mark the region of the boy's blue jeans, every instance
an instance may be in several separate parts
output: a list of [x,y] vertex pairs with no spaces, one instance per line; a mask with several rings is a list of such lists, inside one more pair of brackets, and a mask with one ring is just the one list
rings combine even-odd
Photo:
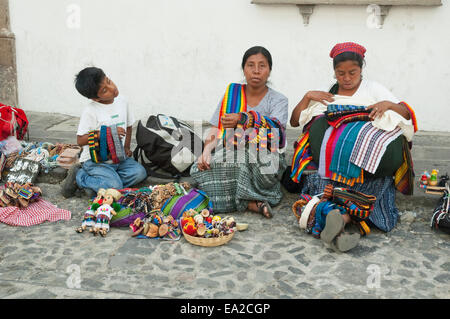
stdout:
[[121,189],[130,187],[142,181],[147,178],[147,174],[145,168],[139,163],[132,158],[126,158],[128,159],[118,164],[111,164],[99,163],[97,164],[89,160],[83,163],[76,176],[76,182],[80,188],[89,188],[96,192],[101,188],[108,189],[110,188]]

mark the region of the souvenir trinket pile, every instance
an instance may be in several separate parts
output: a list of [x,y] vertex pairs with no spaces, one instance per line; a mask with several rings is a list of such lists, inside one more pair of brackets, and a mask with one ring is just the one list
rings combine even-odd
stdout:
[[4,189],[0,190],[0,207],[8,207],[15,206],[21,208],[25,208],[29,206],[29,204],[38,200],[42,193],[41,189],[33,184],[29,183],[23,185],[16,183],[7,182],[4,186]]
[[213,216],[208,209],[204,209],[199,213],[192,209],[183,213],[181,220],[181,226],[184,234],[186,234],[190,236],[208,238],[215,238],[225,236],[232,234],[236,231],[236,223],[233,217],[227,217],[222,219],[219,215]]
[[132,231],[132,237],[145,238],[158,238],[168,240],[176,240],[180,239],[181,234],[178,226],[179,226],[178,222],[171,216],[164,216],[160,211],[156,210],[148,214],[144,219],[138,218],[129,226]]

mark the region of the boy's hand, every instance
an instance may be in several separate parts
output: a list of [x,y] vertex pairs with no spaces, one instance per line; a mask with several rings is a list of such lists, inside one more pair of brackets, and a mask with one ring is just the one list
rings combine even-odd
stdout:
[[117,127],[117,131],[120,138],[122,138],[126,136],[126,131],[125,129],[121,127]]
[[133,156],[133,152],[131,151],[129,147],[125,147],[125,149],[124,147],[125,153],[127,157],[131,157]]

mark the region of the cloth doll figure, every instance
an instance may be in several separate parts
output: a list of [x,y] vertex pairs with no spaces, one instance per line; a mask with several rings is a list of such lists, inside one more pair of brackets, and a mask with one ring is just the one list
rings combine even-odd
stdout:
[[116,215],[120,209],[120,205],[116,202],[123,196],[118,190],[112,189],[108,189],[105,193],[103,203],[96,211],[96,221],[93,232],[95,236],[99,233],[104,237],[109,232],[110,228],[110,222],[112,215]]
[[84,215],[83,221],[81,227],[77,228],[75,231],[79,233],[85,232],[84,231],[89,227],[89,231],[92,232],[96,222],[95,212],[103,203],[104,197],[106,190],[104,189],[99,189],[97,195],[97,196],[94,200],[92,205],[91,205],[90,209],[85,212]]

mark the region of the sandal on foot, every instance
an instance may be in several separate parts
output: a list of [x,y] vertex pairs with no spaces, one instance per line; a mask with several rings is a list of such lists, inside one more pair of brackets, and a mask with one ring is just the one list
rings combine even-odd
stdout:
[[356,233],[351,234],[347,233],[343,233],[339,235],[338,235],[335,242],[335,245],[338,250],[342,252],[345,252],[356,247],[358,245],[360,238],[360,234]]
[[84,231],[85,230],[81,227],[77,228],[74,230],[78,233],[83,233]]
[[320,237],[323,242],[329,245],[330,245],[333,240],[334,239],[343,231],[344,227],[344,221],[341,215],[339,210],[336,209],[329,212],[326,218],[326,223],[325,227],[321,233],[320,232]]
[[258,212],[259,213],[263,215],[265,217],[269,219],[273,217],[272,213],[272,209],[267,201],[263,201],[265,202],[257,202]]

